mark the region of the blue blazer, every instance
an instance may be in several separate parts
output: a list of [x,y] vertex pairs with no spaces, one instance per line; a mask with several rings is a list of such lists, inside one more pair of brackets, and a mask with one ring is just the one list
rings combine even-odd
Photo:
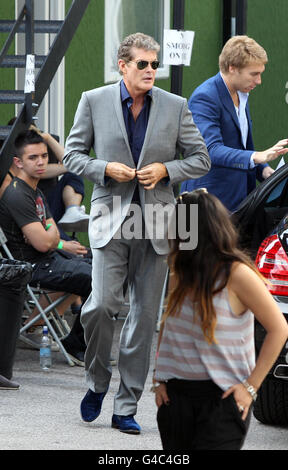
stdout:
[[246,107],[246,112],[248,123],[248,133],[246,150],[242,143],[241,132],[238,119],[231,96],[219,72],[216,76],[210,78],[195,89],[188,102],[194,121],[205,140],[212,163],[210,171],[204,176],[200,178],[186,181],[181,185],[181,192],[188,191],[201,187],[205,187],[211,193],[217,196],[230,211],[234,211],[240,203],[256,186],[256,178],[261,182],[263,168],[268,165],[258,165],[253,169],[249,169],[250,158],[254,150],[252,135],[252,125],[248,103]]

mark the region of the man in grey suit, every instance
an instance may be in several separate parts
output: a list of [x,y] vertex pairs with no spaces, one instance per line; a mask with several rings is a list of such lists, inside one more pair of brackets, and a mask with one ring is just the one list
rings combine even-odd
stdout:
[[[85,358],[85,367],[89,389],[81,403],[81,414],[84,421],[91,422],[99,416],[103,399],[108,389],[111,376],[110,358],[116,314],[123,303],[123,284],[127,278],[129,287],[130,309],[121,332],[119,359],[120,385],[114,401],[114,412],[111,426],[127,433],[139,434],[141,428],[134,418],[137,410],[137,403],[141,396],[149,368],[151,343],[165,277],[167,271],[166,256],[168,252],[167,225],[163,210],[174,205],[173,184],[203,175],[210,169],[210,161],[204,141],[193,121],[185,99],[154,87],[156,71],[159,65],[157,57],[160,47],[154,39],[139,32],[123,39],[118,51],[118,66],[123,78],[119,83],[84,92],[79,103],[72,128],[66,143],[64,163],[70,171],[86,177],[94,183],[91,205],[89,232],[90,245],[93,253],[92,292],[82,309],[81,320],[84,328],[87,347]],[[88,156],[92,147],[97,158]],[[183,159],[175,158],[181,152]]]

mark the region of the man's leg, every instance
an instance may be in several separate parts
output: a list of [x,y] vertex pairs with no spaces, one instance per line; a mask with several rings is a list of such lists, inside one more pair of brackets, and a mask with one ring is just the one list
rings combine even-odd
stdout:
[[[91,291],[91,278],[92,268],[90,260],[86,258],[80,258],[64,252],[57,251],[48,256],[44,260],[37,264],[32,277],[31,286],[40,284],[39,285],[44,288],[71,293],[81,296],[83,299],[87,299]],[[86,348],[84,340],[83,329],[79,319],[80,313],[76,316],[73,326],[68,336],[61,341],[66,350],[77,364],[84,365],[84,352]]]
[[62,197],[65,207],[66,208],[70,206],[80,206],[82,202],[83,198],[82,194],[76,192],[72,185],[66,185],[63,190],[62,195]]
[[124,301],[123,288],[124,282],[127,276],[127,272],[129,245],[126,241],[116,240],[112,239],[105,247],[98,249],[92,249],[93,258],[92,271],[92,292],[82,308],[81,319],[84,329],[85,339],[87,346],[85,357],[85,365],[87,381],[89,388],[94,392],[99,393],[106,392],[109,386],[111,375],[110,357],[112,345],[115,323],[115,316],[118,312]]
[[89,215],[85,214],[85,210],[80,206],[84,197],[84,184],[81,177],[69,172],[63,176],[58,184],[61,184],[62,191],[61,192],[61,202],[58,203],[58,209],[56,202],[57,214],[57,218],[54,218],[59,228],[67,232],[82,232],[88,230]]
[[130,309],[121,333],[120,343],[119,366],[119,370],[121,378],[119,389],[114,402],[114,414],[124,416],[136,414],[137,408],[137,403],[142,395],[150,364],[150,354],[153,335],[155,331],[158,312],[167,269],[166,256],[157,255],[152,246],[150,240],[133,240],[131,244],[131,250],[129,260],[129,271],[128,278],[130,290]]
[[31,285],[39,285],[44,288],[50,289],[56,291],[65,292],[78,295],[84,298],[88,297],[91,291],[91,277],[92,269],[90,260],[87,258],[81,258],[65,252],[55,251],[38,263],[33,271]]
[[84,184],[82,178],[79,176],[70,172],[67,172],[61,177],[56,185],[44,191],[47,201],[53,217],[58,226],[62,240],[71,240],[71,237],[66,234],[65,231],[69,232],[86,231],[88,230],[89,215],[85,214],[84,210],[80,207],[84,197]]
[[[73,294],[72,293],[69,297],[62,301],[60,305],[57,306],[57,312],[59,316],[64,316],[64,315],[67,310],[76,300],[80,298],[80,297]],[[53,302],[65,294],[65,292],[50,292],[49,297],[50,301]],[[46,297],[42,294],[39,299],[39,303],[44,310],[49,304],[49,302]],[[39,314],[39,309],[35,306],[31,314],[27,319],[24,324],[28,323]],[[34,322],[33,327],[41,325],[41,326],[45,324],[43,319],[39,319],[36,324]]]
[[[56,186],[53,187],[46,192],[45,193],[51,212],[56,223],[64,214],[66,207],[70,205],[80,205],[84,197],[84,184],[82,178],[72,173],[66,172],[59,180]],[[70,189],[65,189],[67,187]]]

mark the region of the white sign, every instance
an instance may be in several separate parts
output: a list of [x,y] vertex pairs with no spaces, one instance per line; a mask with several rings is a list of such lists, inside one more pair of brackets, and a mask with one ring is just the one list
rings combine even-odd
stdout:
[[190,64],[193,44],[195,32],[193,31],[166,30],[165,30],[164,29],[163,50],[163,63],[170,65],[184,65],[189,66]]
[[35,55],[27,54],[26,58],[26,62],[25,79],[24,93],[30,93],[35,91]]

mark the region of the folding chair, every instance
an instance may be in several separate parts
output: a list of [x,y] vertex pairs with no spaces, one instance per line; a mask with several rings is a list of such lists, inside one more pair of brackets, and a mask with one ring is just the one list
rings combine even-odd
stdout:
[[[31,303],[38,308],[39,314],[37,315],[29,322],[20,329],[20,334],[19,339],[28,344],[33,345],[34,343],[22,334],[33,325],[37,321],[41,318],[47,326],[50,333],[53,338],[58,345],[65,358],[70,366],[74,366],[75,364],[70,358],[60,340],[61,337],[68,333],[67,329],[56,309],[70,294],[65,294],[52,302],[49,296],[49,292],[45,289],[31,287],[28,283],[27,288],[27,298],[24,305],[28,312],[32,313]],[[7,246],[7,239],[1,227],[0,228],[0,245],[8,259],[15,260]],[[46,309],[42,307],[38,299],[41,294],[43,294],[49,303]],[[57,334],[53,324],[57,329],[59,334]]]

